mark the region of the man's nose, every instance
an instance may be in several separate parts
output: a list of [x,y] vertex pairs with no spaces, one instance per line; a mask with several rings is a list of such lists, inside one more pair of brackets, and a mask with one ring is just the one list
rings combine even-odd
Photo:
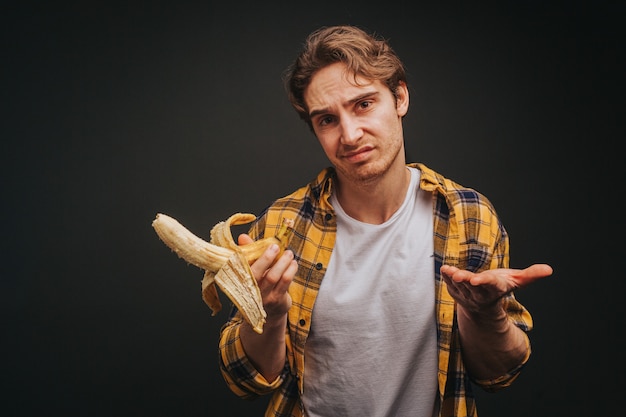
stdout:
[[363,134],[362,128],[356,119],[351,117],[343,117],[340,124],[341,128],[341,142],[345,144],[352,144],[356,142]]

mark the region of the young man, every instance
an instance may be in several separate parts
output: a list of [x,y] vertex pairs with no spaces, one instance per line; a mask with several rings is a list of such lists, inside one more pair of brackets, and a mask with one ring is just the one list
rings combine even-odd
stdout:
[[265,416],[477,416],[470,381],[491,392],[509,386],[518,375],[531,354],[527,332],[533,327],[530,313],[514,298],[513,291],[553,272],[549,265],[537,264],[522,270],[509,269],[509,243],[507,234],[489,200],[474,190],[461,186],[419,163],[406,163],[402,122],[410,104],[404,65],[386,42],[351,26],[321,28],[311,34],[288,72],[286,83],[293,106],[317,138],[332,166],[325,169],[309,184],[276,201],[261,214],[247,235],[240,236],[240,245],[275,233],[284,217],[295,220],[294,233],[287,251],[272,265],[278,249],[273,247],[251,266],[262,294],[267,317],[262,334],[255,333],[236,310],[220,333],[221,370],[232,391],[244,398],[273,394]]

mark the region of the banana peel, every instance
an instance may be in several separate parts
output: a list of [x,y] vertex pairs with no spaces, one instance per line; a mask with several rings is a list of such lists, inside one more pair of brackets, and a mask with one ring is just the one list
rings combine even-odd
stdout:
[[240,246],[236,244],[232,236],[231,226],[249,223],[256,219],[255,215],[248,213],[235,213],[226,220],[218,223],[210,230],[210,243],[195,235],[174,218],[162,213],[157,213],[152,225],[161,240],[182,259],[204,271],[202,282],[202,298],[212,311],[213,317],[221,310],[222,306],[217,289],[218,287],[233,303],[241,313],[243,317],[257,333],[262,334],[266,316],[258,284],[250,268],[251,264],[258,259],[271,244],[277,244],[280,249],[277,260],[284,251],[293,230],[293,219],[284,219],[276,235],[255,241],[249,244]]

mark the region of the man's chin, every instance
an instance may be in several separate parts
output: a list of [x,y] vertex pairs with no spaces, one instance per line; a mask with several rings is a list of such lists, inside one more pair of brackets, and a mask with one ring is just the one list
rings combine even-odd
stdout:
[[373,169],[373,167],[364,164],[359,167],[352,167],[352,169],[343,172],[343,177],[348,181],[355,184],[359,185],[366,185],[370,184],[374,182],[382,176],[383,172]]

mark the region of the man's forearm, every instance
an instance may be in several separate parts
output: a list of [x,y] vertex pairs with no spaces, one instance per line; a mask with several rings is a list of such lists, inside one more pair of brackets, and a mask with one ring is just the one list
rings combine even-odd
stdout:
[[265,323],[263,333],[259,334],[255,332],[249,324],[245,322],[241,323],[240,334],[241,342],[250,361],[266,380],[270,383],[276,379],[281,373],[284,367],[286,355],[285,333],[286,329],[287,315],[279,319],[271,322]]
[[524,331],[513,324],[499,303],[488,311],[474,312],[469,312],[459,305],[457,315],[463,356],[466,367],[473,377],[479,379],[493,379],[504,375],[521,364],[527,356],[529,347],[527,336]]

